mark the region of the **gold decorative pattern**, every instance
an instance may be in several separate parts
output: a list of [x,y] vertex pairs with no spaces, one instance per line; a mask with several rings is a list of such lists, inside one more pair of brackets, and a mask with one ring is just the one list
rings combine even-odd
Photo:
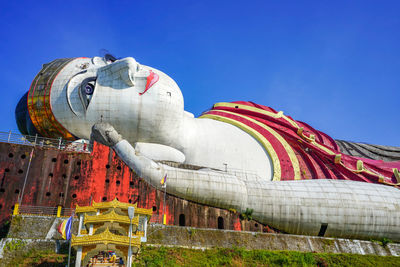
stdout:
[[397,183],[400,183],[400,173],[398,169],[397,168],[393,168],[393,172],[395,177],[397,181]]
[[107,202],[97,202],[93,201],[92,206],[95,209],[102,209],[113,208],[128,209],[128,207],[133,207],[135,208],[135,212],[136,214],[137,203],[133,204],[128,203],[124,203],[119,201],[115,198],[111,201]]
[[76,205],[75,213],[77,214],[82,213],[96,212],[97,210],[91,206],[82,206],[82,207],[78,205]]
[[238,107],[238,108],[266,115],[270,117],[277,118],[277,119],[282,118],[289,122],[293,127],[299,128],[299,127],[296,122],[283,114],[283,111],[279,111],[278,113],[275,113],[265,110],[255,107],[245,105],[236,103],[222,102],[213,105],[213,107],[227,107],[234,108]]
[[30,118],[36,129],[41,135],[45,137],[56,138],[61,137],[68,140],[73,140],[77,139],[57,121],[52,111],[50,99],[50,95],[54,80],[63,68],[76,58],[64,58],[62,59],[58,59],[44,65],[41,71],[37,74],[32,83],[28,93],[27,101],[27,105]]
[[136,208],[135,209],[135,214],[144,215],[150,216],[151,217],[153,213],[152,209]]
[[[93,201],[92,206],[83,206],[85,207],[76,206],[76,213],[80,213],[80,216],[84,215],[83,222],[87,229],[90,229],[90,234],[83,228],[78,236],[72,234],[71,242],[71,246],[78,246],[82,248],[82,259],[84,267],[89,263],[89,259],[94,256],[96,252],[107,249],[115,251],[120,257],[126,257],[128,248],[130,242],[135,253],[139,250],[142,239],[145,235],[145,231],[136,231],[139,227],[139,222],[140,216],[146,216],[149,220],[152,214],[152,209],[137,208],[137,204],[132,204],[120,202],[116,199],[108,202],[103,202],[97,203]],[[128,207],[135,207],[135,215],[132,221],[132,235],[130,239],[128,235],[131,221],[127,212]]]
[[[129,246],[129,237],[127,236],[116,235],[110,232],[108,228],[106,228],[106,230],[100,234],[94,235],[78,236],[72,235],[71,244],[71,246],[85,246],[99,244],[112,244],[125,246]],[[131,241],[131,245],[136,246],[140,246],[141,242],[141,237],[136,235],[137,236],[132,236]]]
[[[84,224],[104,223],[105,222],[116,222],[126,224],[130,224],[130,220],[128,216],[125,216],[117,214],[113,209],[112,211],[106,214],[94,215],[89,215],[85,214],[84,219]],[[134,224],[138,224],[139,222],[139,216],[135,216],[132,220],[133,225]],[[136,209],[135,212],[136,214]]]

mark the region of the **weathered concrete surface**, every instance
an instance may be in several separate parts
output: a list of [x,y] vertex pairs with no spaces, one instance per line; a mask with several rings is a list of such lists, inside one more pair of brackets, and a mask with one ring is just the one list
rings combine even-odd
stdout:
[[360,254],[372,254],[382,256],[400,256],[400,244],[396,243],[389,243],[384,246],[381,242],[331,238],[282,234],[265,233],[243,232],[226,230],[208,229],[159,225],[150,225],[148,231],[148,240],[147,245],[156,246],[173,246],[189,248],[204,249],[216,247],[230,248],[234,246],[241,247],[251,250],[255,249],[276,250],[287,250],[307,252],[345,253]]
[[[21,216],[13,216],[8,235],[7,236],[8,238],[29,239],[52,240],[62,240],[61,234],[57,230],[59,225],[65,218],[59,218],[48,216],[36,216],[25,215]],[[74,219],[74,222],[72,228],[72,233],[75,234],[77,233],[78,225],[78,219]]]
[[340,148],[341,152],[349,155],[359,157],[372,159],[376,160],[391,161],[396,161],[400,160],[400,147],[387,146],[367,144],[340,140],[334,140]]

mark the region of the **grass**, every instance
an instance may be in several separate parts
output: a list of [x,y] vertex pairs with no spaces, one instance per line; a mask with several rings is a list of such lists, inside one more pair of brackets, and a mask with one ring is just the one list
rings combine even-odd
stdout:
[[0,262],[0,266],[7,266],[12,267],[16,266],[21,267],[39,266],[43,267],[48,266],[58,266],[63,267],[67,265],[68,259],[68,255],[64,254],[57,254],[52,251],[44,251],[32,249],[25,253],[15,253],[12,255],[9,254],[10,258],[5,262]]
[[[292,251],[247,250],[235,247],[230,249],[216,248],[203,251],[191,249],[159,247],[159,248],[143,246],[140,254],[132,266],[189,266],[193,267],[200,266],[319,266],[323,267],[328,266],[370,266],[377,267],[382,266],[386,267],[395,266],[400,266],[400,257],[388,256],[363,255],[349,254],[315,253],[307,253]],[[50,251],[39,251],[33,249],[26,253],[19,255],[8,261],[7,265],[0,266],[65,266],[67,262],[68,258],[67,254],[56,254]],[[70,262],[74,262],[73,258]]]
[[307,253],[292,251],[247,250],[240,248],[224,249],[220,248],[210,249],[205,251],[179,248],[170,248],[162,247],[158,248],[152,247],[143,247],[139,256],[133,266],[353,266],[371,266],[375,267],[380,266],[400,266],[400,257],[388,256],[363,255],[349,254],[315,253]]

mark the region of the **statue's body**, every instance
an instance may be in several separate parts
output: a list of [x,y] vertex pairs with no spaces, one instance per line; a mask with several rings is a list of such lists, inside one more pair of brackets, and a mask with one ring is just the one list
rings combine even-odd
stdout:
[[[351,157],[340,153],[336,143],[326,135],[271,109],[245,102],[229,103],[219,103],[199,119],[183,109],[183,96],[178,86],[170,77],[158,70],[139,64],[132,58],[109,61],[96,57],[56,61],[45,65],[32,84],[28,96],[28,115],[18,112],[19,126],[22,132],[32,134],[36,132],[44,136],[88,139],[92,136],[95,140],[113,148],[126,164],[153,186],[161,188],[160,181],[167,175],[167,192],[192,201],[242,212],[252,208],[254,219],[290,233],[316,235],[327,225],[326,235],[340,237],[400,239],[400,192],[396,187],[399,177],[400,162],[385,163]],[[195,168],[182,168],[180,164],[198,166]]]

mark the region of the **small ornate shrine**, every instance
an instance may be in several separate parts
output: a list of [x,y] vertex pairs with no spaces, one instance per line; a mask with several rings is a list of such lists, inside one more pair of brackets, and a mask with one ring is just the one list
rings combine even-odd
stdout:
[[[78,235],[72,235],[71,246],[76,248],[77,252],[76,261],[76,266],[86,266],[93,257],[103,251],[113,251],[117,257],[122,258],[127,262],[129,244],[131,244],[132,254],[136,254],[139,250],[141,242],[147,242],[147,224],[152,214],[152,209],[137,208],[137,204],[132,204],[120,202],[115,198],[113,201],[96,203],[94,200],[91,206],[85,206],[81,207],[77,205],[75,212],[79,219]],[[131,223],[128,213],[128,207],[134,207],[134,216]],[[129,226],[132,222],[132,231],[131,242],[129,236]]]

